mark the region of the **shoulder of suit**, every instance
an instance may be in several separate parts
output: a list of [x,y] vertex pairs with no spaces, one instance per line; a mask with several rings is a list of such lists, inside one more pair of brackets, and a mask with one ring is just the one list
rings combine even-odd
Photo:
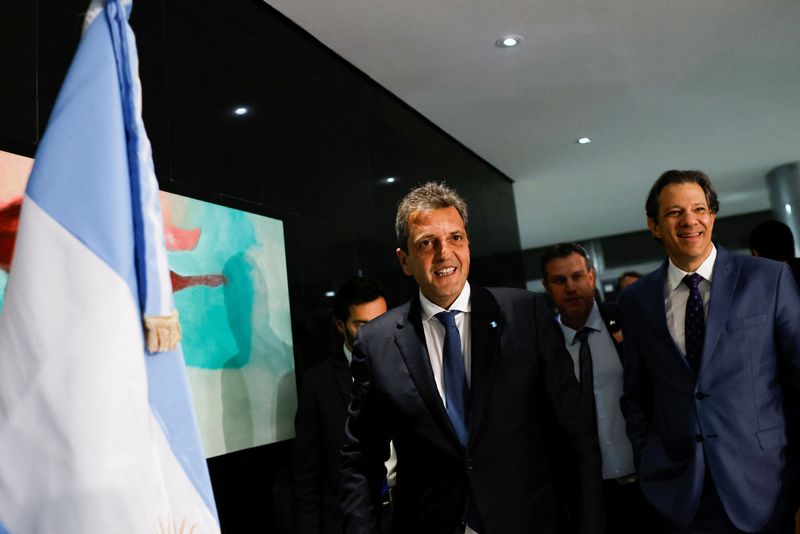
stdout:
[[535,301],[539,298],[543,298],[542,295],[524,289],[503,287],[491,287],[489,288],[485,288],[497,301]]
[[391,309],[360,327],[359,332],[359,336],[369,335],[373,335],[388,329],[394,329],[399,324],[403,324],[408,323],[412,300]]
[[617,303],[620,308],[625,308],[625,306],[639,298],[646,290],[647,286],[653,283],[664,284],[662,266],[643,276],[640,280],[624,289],[619,295]]
[[750,270],[778,273],[786,264],[771,259],[760,257],[754,257],[749,255],[732,253],[733,254],[729,254],[729,260],[740,265],[743,268]]
[[332,370],[336,368],[337,359],[340,358],[345,367],[347,366],[347,361],[343,354],[332,354],[321,361],[309,367],[303,371],[303,378],[304,382],[312,383],[320,378],[325,380],[329,380],[329,376]]

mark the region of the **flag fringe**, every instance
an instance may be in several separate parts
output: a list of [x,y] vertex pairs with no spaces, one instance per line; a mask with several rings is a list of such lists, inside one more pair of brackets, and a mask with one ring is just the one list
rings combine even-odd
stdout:
[[174,310],[170,315],[164,316],[144,316],[144,325],[147,349],[149,353],[164,352],[173,350],[181,340],[181,329],[177,310]]

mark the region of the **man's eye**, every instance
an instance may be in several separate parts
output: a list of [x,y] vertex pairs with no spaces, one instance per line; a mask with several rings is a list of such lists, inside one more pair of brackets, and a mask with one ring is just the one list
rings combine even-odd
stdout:
[[453,236],[452,235],[452,239],[456,241],[459,241],[463,239],[463,237],[461,235],[457,234]]
[[695,212],[698,213],[703,213],[707,210],[706,209],[705,207],[697,207],[696,209],[695,207]]
[[426,239],[427,240],[422,240],[419,242],[419,246],[422,248],[426,248],[430,247],[432,242],[431,241]]

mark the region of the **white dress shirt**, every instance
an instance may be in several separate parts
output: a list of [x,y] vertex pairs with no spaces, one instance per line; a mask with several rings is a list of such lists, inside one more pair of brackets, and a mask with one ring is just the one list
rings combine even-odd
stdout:
[[[433,303],[423,295],[420,290],[421,318],[431,365],[439,394],[446,409],[446,398],[444,388],[443,365],[443,350],[445,331],[445,327],[434,315],[446,310]],[[457,310],[461,313],[456,314],[455,321],[460,335],[468,388],[471,384],[471,290],[467,281],[461,293],[450,307],[449,311]],[[464,534],[478,534],[467,525]]]
[[[420,290],[421,318],[431,365],[439,394],[446,408],[446,400],[444,388],[443,365],[443,349],[445,333],[445,326],[434,316],[443,311],[447,311],[427,299]],[[467,281],[461,293],[450,307],[449,311],[457,310],[462,313],[456,314],[455,320],[460,336],[466,374],[467,384],[471,386],[471,303],[470,299],[471,291]]]
[[[623,369],[618,352],[601,316],[598,305],[595,301],[584,327],[590,330],[587,339],[591,353],[593,386],[596,410],[598,438],[601,452],[603,479],[616,479],[630,475],[635,472],[632,447],[625,430],[625,421],[622,414],[619,401],[623,390]],[[575,376],[580,381],[579,359],[580,351],[580,340],[576,339],[577,331],[563,324],[559,314],[558,323],[564,335],[566,347],[572,357]]]
[[[685,312],[690,290],[682,281],[687,274],[691,274],[680,269],[669,259],[664,291],[665,297],[665,307],[669,332],[681,353],[685,356],[686,352],[685,343]],[[711,286],[713,275],[713,268],[717,253],[716,249],[712,243],[712,251],[695,272],[703,277],[698,288],[703,302],[704,314],[707,318]]]

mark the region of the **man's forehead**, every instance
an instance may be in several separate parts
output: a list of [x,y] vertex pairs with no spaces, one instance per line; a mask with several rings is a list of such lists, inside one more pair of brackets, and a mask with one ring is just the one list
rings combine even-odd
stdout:
[[586,259],[578,253],[574,252],[566,256],[558,257],[554,258],[548,262],[547,269],[551,272],[555,270],[566,272],[572,272],[585,271],[587,270]]
[[694,205],[707,205],[707,200],[705,192],[699,184],[691,183],[683,184],[671,184],[667,186],[660,192],[659,197],[662,209],[668,205],[675,205],[687,203]]
[[411,213],[408,218],[409,226],[417,227],[417,231],[424,231],[428,228],[431,230],[441,227],[454,227],[449,229],[464,229],[464,225],[461,216],[455,207],[450,207],[428,210],[417,210]]

